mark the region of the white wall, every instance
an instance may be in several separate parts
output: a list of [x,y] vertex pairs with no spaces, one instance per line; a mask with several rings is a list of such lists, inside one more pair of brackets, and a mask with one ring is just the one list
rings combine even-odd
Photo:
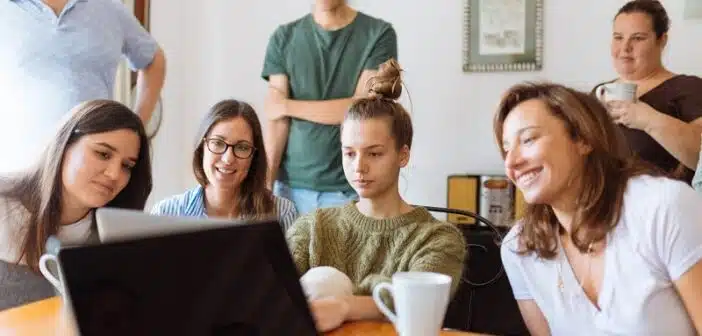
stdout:
[[[461,72],[463,1],[451,0],[416,1],[398,0],[353,0],[352,4],[358,9],[391,22],[399,34],[399,61],[406,70],[405,80],[412,102],[411,108],[416,132],[410,167],[404,172],[403,192],[410,202],[429,205],[446,205],[446,175],[459,173],[502,174],[502,164],[492,137],[492,114],[500,94],[513,84],[522,80],[547,79],[587,90],[600,81],[615,77],[608,57],[612,17],[625,0],[544,0],[544,68],[541,72],[469,74]],[[313,0],[267,0],[245,1],[221,0],[153,0],[152,31],[166,51],[169,64],[168,77],[164,95],[165,112],[164,127],[155,142],[155,186],[152,201],[182,190],[193,183],[189,164],[192,139],[199,120],[209,106],[220,99],[231,97],[247,100],[260,110],[267,84],[259,77],[268,37],[278,24],[300,17],[310,10]],[[672,71],[702,75],[702,49],[698,42],[702,32],[702,21],[683,21],[684,0],[665,0],[665,4],[673,22],[670,41],[665,60]]]

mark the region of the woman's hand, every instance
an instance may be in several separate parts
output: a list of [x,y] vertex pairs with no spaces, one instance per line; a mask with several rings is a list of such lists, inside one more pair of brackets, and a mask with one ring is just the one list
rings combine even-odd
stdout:
[[607,108],[615,123],[623,125],[630,128],[645,131],[648,129],[653,120],[659,113],[659,112],[646,103],[640,101],[636,102],[620,101],[610,101],[606,103]]
[[315,321],[317,330],[321,332],[325,332],[339,327],[342,323],[346,321],[350,310],[350,305],[348,301],[343,298],[331,297],[326,297],[317,299],[310,302],[310,308]]

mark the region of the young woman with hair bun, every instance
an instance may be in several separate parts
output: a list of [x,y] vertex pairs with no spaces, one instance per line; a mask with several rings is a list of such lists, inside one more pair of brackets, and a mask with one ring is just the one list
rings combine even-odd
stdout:
[[[411,119],[404,107],[396,101],[402,93],[401,69],[396,61],[391,59],[380,66],[378,74],[368,82],[369,97],[356,100],[349,109],[341,126],[341,146],[345,176],[360,198],[341,207],[320,209],[299,218],[288,232],[288,239],[294,260],[301,274],[323,268],[325,278],[344,279],[352,284],[337,284],[336,288],[352,288],[352,292],[311,299],[310,306],[320,331],[334,329],[346,321],[384,318],[370,295],[374,286],[381,282],[389,282],[394,273],[404,271],[425,271],[445,274],[452,277],[452,294],[459,284],[465,256],[465,245],[462,233],[453,225],[437,220],[425,208],[411,206],[400,195],[398,185],[400,169],[406,166],[409,160],[413,134]],[[328,275],[330,269],[335,269],[346,277]]]

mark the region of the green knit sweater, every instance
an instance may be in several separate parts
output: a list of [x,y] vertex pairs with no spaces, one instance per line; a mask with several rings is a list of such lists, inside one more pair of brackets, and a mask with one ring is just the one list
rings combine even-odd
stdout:
[[455,293],[461,278],[466,252],[466,246],[461,232],[451,224],[436,220],[425,208],[417,208],[410,212],[393,218],[379,220],[368,217],[359,212],[354,202],[342,207],[319,209],[312,213],[299,217],[287,233],[288,241],[294,261],[301,274],[314,267],[329,266],[336,268],[347,275],[353,282],[355,295],[370,295],[374,286],[380,282],[391,282],[391,277],[394,273],[402,271],[425,271],[441,273],[452,277],[451,295]]

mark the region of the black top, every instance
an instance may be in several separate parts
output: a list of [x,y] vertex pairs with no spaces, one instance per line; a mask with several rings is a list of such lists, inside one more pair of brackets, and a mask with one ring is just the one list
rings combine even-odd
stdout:
[[[682,75],[674,75],[638,98],[659,112],[688,123],[702,117],[702,78],[696,76]],[[644,131],[629,128],[623,125],[619,125],[632,151],[645,161],[649,162],[680,179],[690,184],[695,171],[685,167],[659,143]]]

